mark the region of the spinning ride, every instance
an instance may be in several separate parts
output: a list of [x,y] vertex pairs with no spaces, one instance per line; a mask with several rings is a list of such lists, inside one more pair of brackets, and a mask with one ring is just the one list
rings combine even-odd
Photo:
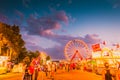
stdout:
[[87,45],[84,41],[76,39],[74,40],[72,40],[67,43],[65,47],[64,52],[65,56],[68,61],[73,61],[73,59],[76,60],[81,60],[89,58],[90,56],[89,50]]

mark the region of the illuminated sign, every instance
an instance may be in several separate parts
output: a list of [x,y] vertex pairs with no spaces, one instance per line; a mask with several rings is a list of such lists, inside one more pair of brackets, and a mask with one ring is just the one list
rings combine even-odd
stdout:
[[100,58],[101,56],[101,51],[97,51],[99,52],[92,52],[92,58]]
[[120,51],[114,51],[113,54],[114,57],[116,58],[120,58]]
[[110,53],[108,51],[104,51],[102,54],[102,56],[110,56]]

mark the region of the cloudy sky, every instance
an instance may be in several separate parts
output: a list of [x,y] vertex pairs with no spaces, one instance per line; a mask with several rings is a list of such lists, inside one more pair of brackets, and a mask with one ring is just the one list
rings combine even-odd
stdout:
[[21,31],[22,36],[26,43],[26,49],[31,50],[36,51],[34,50],[44,51],[53,58],[55,59],[64,58],[64,48],[67,43],[71,40],[78,39],[82,40],[88,45],[89,49],[91,49],[91,45],[96,43],[100,43],[105,40],[110,47],[113,44],[120,43],[120,1],[118,0],[0,0],[0,21],[11,25],[15,24],[19,26]]

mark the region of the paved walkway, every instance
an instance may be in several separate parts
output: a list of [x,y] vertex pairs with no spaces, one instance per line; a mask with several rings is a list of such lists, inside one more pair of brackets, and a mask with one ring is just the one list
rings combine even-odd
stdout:
[[[88,72],[84,71],[86,72],[78,70],[73,70],[69,72],[60,70],[58,70],[56,74],[55,72],[54,80],[102,80],[102,76],[100,75],[95,75],[97,74],[90,72]],[[43,78],[44,79],[39,79],[42,80],[52,80],[52,78],[46,77],[45,78],[45,74]]]
[[[102,76],[101,78],[101,75],[97,75],[94,73],[81,71],[79,70],[71,70],[70,72],[59,70],[58,70],[56,74],[55,72],[54,80],[101,80]],[[9,73],[5,74],[1,74],[0,76],[0,80],[22,80],[22,73]],[[40,78],[37,80],[52,80],[52,78],[48,77],[46,77],[44,72],[40,72],[38,77]]]
[[57,73],[56,77],[55,75],[55,80],[102,80],[102,76],[100,75],[95,75],[97,74],[90,72],[88,72],[84,71],[86,72],[78,70],[72,70],[74,71],[67,72],[63,72],[59,73],[61,72]]
[[0,74],[0,80],[8,80],[6,79],[11,80],[11,78],[17,77],[20,78],[16,80],[21,80],[22,76],[22,73],[6,73],[4,74]]

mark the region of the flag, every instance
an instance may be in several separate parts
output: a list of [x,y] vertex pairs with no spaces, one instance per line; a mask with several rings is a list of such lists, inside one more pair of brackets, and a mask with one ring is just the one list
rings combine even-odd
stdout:
[[116,44],[116,48],[119,48],[120,46],[119,44]]
[[106,43],[107,42],[103,41],[103,45],[106,45]]
[[120,44],[118,42],[117,44],[113,44],[113,46],[117,47],[115,48],[120,48]]
[[101,51],[100,44],[96,44],[92,45],[93,52],[100,51]]

